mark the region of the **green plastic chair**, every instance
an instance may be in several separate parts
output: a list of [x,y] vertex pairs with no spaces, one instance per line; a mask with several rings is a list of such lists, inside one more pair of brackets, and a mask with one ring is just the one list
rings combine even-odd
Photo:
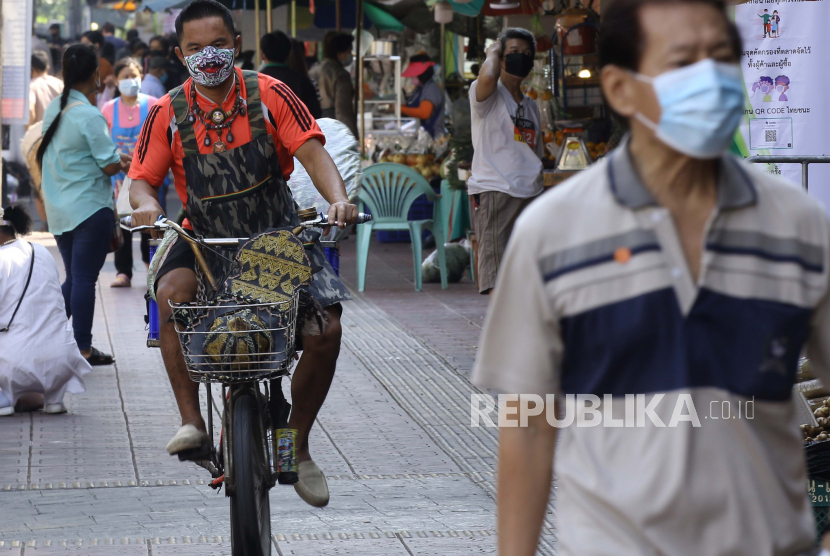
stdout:
[[[413,257],[416,291],[422,291],[422,233],[424,229],[431,230],[435,238],[440,268],[441,284],[443,289],[448,288],[444,244],[445,240],[444,221],[441,203],[441,195],[436,194],[425,179],[414,170],[404,165],[392,163],[378,163],[367,168],[363,171],[358,192],[359,205],[362,213],[367,206],[373,217],[372,221],[357,227],[357,263],[358,291],[364,292],[367,264],[371,235],[374,230],[406,230],[410,233]],[[413,202],[421,195],[425,195],[434,205],[432,220],[408,220],[408,212]]]

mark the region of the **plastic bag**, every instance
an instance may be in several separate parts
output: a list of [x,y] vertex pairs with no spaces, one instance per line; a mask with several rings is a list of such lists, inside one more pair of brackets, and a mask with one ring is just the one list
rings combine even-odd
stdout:
[[[445,244],[445,255],[447,266],[447,277],[449,283],[456,283],[460,281],[469,265],[470,261],[470,249],[464,244],[465,242],[459,243],[449,243]],[[440,282],[440,269],[437,260],[437,251],[433,251],[425,260],[422,264],[422,281],[428,283],[436,283]]]
[[[326,138],[325,150],[329,153],[342,177],[349,197],[353,197],[357,190],[361,173],[361,164],[357,141],[346,125],[334,119],[324,118],[316,120]],[[313,207],[325,214],[330,204],[322,196],[314,185],[306,170],[295,157],[294,162],[294,169],[288,182],[289,187],[300,209]]]

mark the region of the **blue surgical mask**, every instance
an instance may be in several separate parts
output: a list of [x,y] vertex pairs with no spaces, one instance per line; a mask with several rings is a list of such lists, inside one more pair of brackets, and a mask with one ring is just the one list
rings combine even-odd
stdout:
[[118,81],[118,88],[122,96],[129,97],[135,97],[138,93],[140,89],[141,84],[141,80],[138,78],[133,78],[129,79],[123,79]]
[[169,76],[169,74],[165,73],[159,78],[159,80],[162,84],[166,84],[168,80]]
[[645,125],[655,131],[656,137],[669,146],[681,153],[694,158],[707,159],[717,158],[728,148],[742,116],[744,107],[744,85],[738,65],[718,62],[706,58],[698,63],[651,77],[635,74],[636,79],[652,84],[661,108],[661,116],[658,123],[653,122],[639,112],[634,116]]

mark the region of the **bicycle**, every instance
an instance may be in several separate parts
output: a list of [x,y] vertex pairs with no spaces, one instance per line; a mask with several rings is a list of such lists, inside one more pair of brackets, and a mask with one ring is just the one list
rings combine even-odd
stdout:
[[[248,238],[197,238],[174,222],[162,217],[153,225],[131,228],[131,216],[120,219],[122,227],[131,232],[155,230],[188,241],[206,281],[215,295],[208,301],[169,305],[173,310],[174,326],[180,341],[191,380],[205,384],[207,395],[207,427],[210,438],[214,439],[212,383],[221,383],[222,417],[219,445],[190,451],[178,454],[181,461],[193,461],[211,472],[210,486],[217,490],[223,486],[230,501],[231,543],[233,556],[270,556],[271,548],[269,491],[276,484],[292,484],[298,481],[294,448],[296,431],[287,427],[291,406],[283,395],[281,379],[288,375],[295,359],[297,317],[300,292],[299,287],[286,299],[263,302],[248,298],[218,296],[219,285],[202,249],[228,248],[237,252],[237,261],[243,253],[255,258],[257,253],[251,250],[267,233]],[[314,209],[298,211],[302,223],[290,232],[296,238],[303,229],[326,227],[326,218]],[[148,301],[148,346],[158,346],[158,307]],[[295,244],[292,272],[304,273]],[[269,245],[292,243],[284,229]],[[326,242],[329,260],[337,256],[337,242]],[[357,224],[371,221],[371,215],[359,214]]]

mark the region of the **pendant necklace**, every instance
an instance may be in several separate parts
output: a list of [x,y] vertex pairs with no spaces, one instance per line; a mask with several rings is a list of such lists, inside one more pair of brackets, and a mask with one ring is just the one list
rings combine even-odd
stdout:
[[132,107],[125,105],[122,100],[122,104],[127,108],[128,114],[128,120],[131,121],[135,118],[134,117],[135,108],[139,106],[138,100]]
[[206,112],[199,107],[196,97],[197,93],[195,83],[191,88],[190,111],[188,122],[192,124],[198,119],[204,126],[206,130],[204,145],[208,146],[212,145],[209,135],[210,130],[216,131],[217,139],[213,146],[213,153],[219,153],[227,151],[227,144],[222,141],[222,133],[223,129],[228,129],[225,139],[228,143],[232,143],[234,138],[230,128],[237,115],[246,116],[246,110],[241,93],[240,83],[237,78],[235,86],[236,101],[230,111],[223,111],[221,106]]

